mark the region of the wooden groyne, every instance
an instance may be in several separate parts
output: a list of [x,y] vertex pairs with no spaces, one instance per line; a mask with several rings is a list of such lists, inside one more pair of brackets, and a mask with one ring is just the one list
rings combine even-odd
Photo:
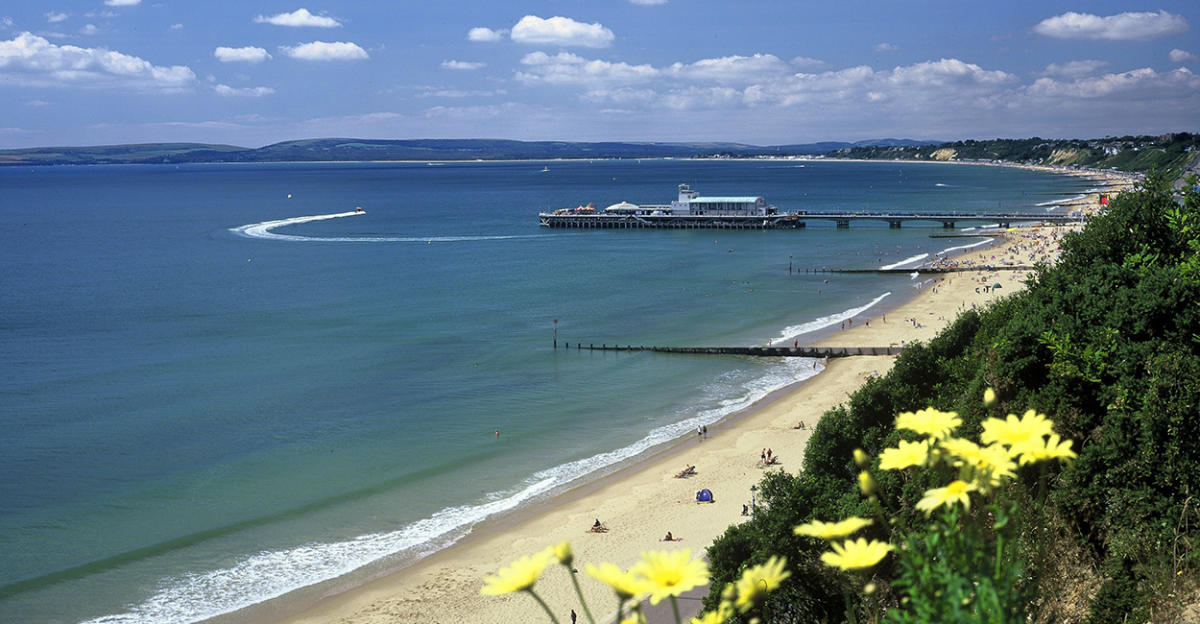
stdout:
[[593,344],[573,343],[564,343],[564,350],[589,351],[621,351],[625,352],[646,351],[662,353],[704,355],[734,355],[768,357],[806,357],[813,358],[846,357],[864,355],[896,355],[902,352],[905,347],[899,346],[875,347],[814,347],[810,346],[790,347],[763,347],[759,346],[747,347],[683,347]]
[[805,269],[804,273],[839,273],[910,274],[914,272],[921,274],[932,274],[987,271],[1033,271],[1036,267],[1032,265],[978,265],[976,266],[937,267],[893,268],[889,269],[879,268],[819,268]]

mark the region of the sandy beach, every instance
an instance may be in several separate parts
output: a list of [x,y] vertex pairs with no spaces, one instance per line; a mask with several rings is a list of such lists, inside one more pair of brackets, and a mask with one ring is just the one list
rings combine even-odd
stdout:
[[[782,390],[739,415],[710,427],[708,439],[692,438],[641,463],[558,498],[518,518],[485,524],[463,541],[404,570],[349,591],[325,598],[296,615],[281,615],[279,608],[261,609],[249,620],[295,624],[336,623],[545,622],[545,615],[533,599],[522,594],[493,597],[480,596],[483,579],[520,557],[566,540],[575,550],[579,581],[598,622],[612,615],[616,603],[609,589],[583,572],[587,563],[613,562],[624,569],[636,562],[644,549],[688,549],[696,557],[732,524],[744,521],[743,506],[751,502],[751,489],[767,470],[798,471],[813,426],[826,410],[841,403],[870,376],[886,373],[895,356],[857,356],[827,360],[824,370],[813,379]],[[819,341],[824,346],[888,346],[929,340],[961,312],[1023,289],[1026,271],[1006,268],[1054,261],[1063,228],[1016,228],[999,234],[990,242],[942,264],[969,270],[922,274],[910,281],[916,296],[885,313],[873,309],[847,323],[844,329]],[[563,623],[574,608],[586,622],[569,579],[569,572],[555,563],[542,576],[535,588]],[[702,487],[713,491],[715,503],[696,504],[693,494]],[[759,455],[769,447],[780,462],[764,468]],[[587,531],[598,518],[609,529],[604,534]],[[674,476],[689,465],[695,465],[695,474],[685,479]],[[661,542],[667,531],[682,541]],[[1079,200],[1089,208],[1096,199]],[[803,420],[806,429],[793,428]]]

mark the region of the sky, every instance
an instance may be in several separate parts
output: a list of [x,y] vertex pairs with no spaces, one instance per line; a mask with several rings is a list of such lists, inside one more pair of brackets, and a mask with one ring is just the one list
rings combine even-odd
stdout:
[[938,140],[1039,137],[1071,139],[1200,130],[1200,72],[1200,4],[1194,0],[1133,1],[795,0],[343,0],[41,0],[0,3],[0,148],[162,142],[201,142],[256,147],[286,140],[329,137],[388,139],[455,138],[586,141],[717,141],[768,145],[891,138]]

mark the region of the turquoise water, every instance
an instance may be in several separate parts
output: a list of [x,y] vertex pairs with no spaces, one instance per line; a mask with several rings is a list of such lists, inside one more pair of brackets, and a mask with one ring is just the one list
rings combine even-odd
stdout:
[[[696,345],[758,344],[837,324],[855,309],[868,317],[912,292],[907,276],[788,274],[788,267],[866,267],[891,264],[976,239],[929,239],[930,228],[864,223],[842,231],[816,221],[800,231],[579,231],[538,229],[535,212],[585,203],[665,203],[682,181],[706,195],[762,195],[782,210],[1028,210],[1032,215],[1091,186],[1087,180],[1012,169],[884,163],[643,161],[543,163],[309,164],[0,168],[0,294],[0,428],[0,622],[190,622],[246,606],[364,566],[395,567],[455,541],[480,522],[615,469],[630,458],[711,422],[811,373],[812,362],[554,351],[553,330],[561,342]],[[248,231],[250,224],[351,211],[358,205],[367,213]]]

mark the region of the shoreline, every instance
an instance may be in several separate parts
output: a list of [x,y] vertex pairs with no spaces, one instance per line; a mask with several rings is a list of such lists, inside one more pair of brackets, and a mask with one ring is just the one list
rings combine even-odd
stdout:
[[[798,471],[808,437],[823,412],[840,403],[870,377],[886,373],[895,356],[858,356],[829,362],[819,374],[776,390],[752,405],[710,426],[710,438],[700,443],[687,436],[634,458],[619,470],[502,517],[486,519],[459,541],[396,571],[355,574],[321,583],[238,611],[204,620],[215,624],[344,622],[372,624],[398,620],[415,622],[457,620],[500,622],[545,617],[535,603],[525,596],[482,597],[478,592],[484,578],[519,557],[566,539],[575,548],[579,571],[585,563],[613,562],[625,568],[635,562],[641,550],[687,547],[697,556],[730,525],[742,521],[741,505],[750,503],[750,487],[760,480],[759,448],[771,447],[784,463],[776,469]],[[810,333],[809,344],[901,344],[928,339],[954,319],[961,310],[1019,290],[1024,273],[1005,271],[1003,277],[981,267],[1033,250],[1052,257],[1056,232],[1067,228],[1023,228],[1016,232],[999,233],[988,248],[966,250],[953,261],[980,265],[981,269],[930,280],[917,293],[904,293],[895,306],[886,305],[855,316],[844,330],[832,327]],[[537,585],[539,592],[562,617],[578,604],[561,566],[551,565]],[[584,592],[597,617],[612,600],[608,589],[582,573]],[[693,490],[707,486],[717,495],[715,505],[696,505],[691,500]],[[611,528],[608,534],[586,534],[594,516]],[[697,475],[686,480],[672,477],[685,465],[696,465]],[[668,530],[686,541],[669,546],[657,540]],[[809,427],[803,431],[792,427],[802,419]],[[991,289],[991,283],[1003,283],[1002,292]]]

